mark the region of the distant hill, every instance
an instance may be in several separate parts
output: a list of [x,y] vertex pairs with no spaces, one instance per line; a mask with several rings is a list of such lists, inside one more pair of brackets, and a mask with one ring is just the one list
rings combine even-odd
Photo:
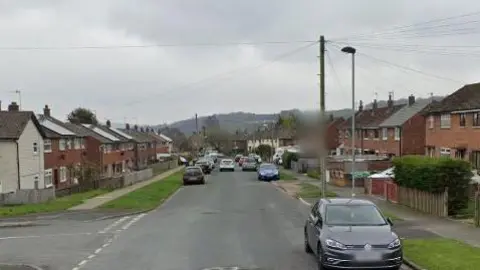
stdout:
[[[301,111],[297,109],[290,110],[285,110],[275,114],[257,114],[246,112],[234,112],[226,114],[216,114],[214,115],[218,121],[221,128],[233,132],[237,130],[252,130],[257,128],[261,123],[276,121],[279,115],[287,115],[292,113],[298,116],[308,118],[316,116],[319,112],[314,110],[306,111]],[[196,131],[195,119],[191,118],[175,122],[167,125],[170,128],[174,128],[179,130],[185,134],[189,135]],[[342,117],[347,118],[351,116],[352,112],[348,107],[343,109],[328,111],[325,113],[328,115],[333,114],[334,117]],[[198,116],[198,127],[201,132],[202,126],[206,123],[208,116]],[[404,98],[402,99],[395,100],[394,104],[406,104],[408,100]],[[379,107],[387,106],[387,100],[379,100],[377,102]],[[372,104],[373,103],[363,104],[366,109],[371,108]],[[438,101],[444,98],[440,96],[434,96],[433,99]],[[166,127],[163,125],[152,126],[156,129]],[[421,98],[417,98],[417,101],[426,100]]]

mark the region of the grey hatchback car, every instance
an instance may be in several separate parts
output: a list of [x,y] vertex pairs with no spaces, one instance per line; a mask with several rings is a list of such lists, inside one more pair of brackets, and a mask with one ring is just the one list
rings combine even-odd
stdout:
[[318,269],[400,269],[403,257],[402,247],[400,239],[392,230],[393,223],[389,218],[385,218],[374,204],[367,200],[344,198],[335,198],[333,199],[322,199],[313,205],[312,209],[304,228],[304,243],[306,252],[314,254],[317,260]]
[[253,157],[249,157],[243,162],[242,167],[242,171],[256,171],[257,169],[257,162]]

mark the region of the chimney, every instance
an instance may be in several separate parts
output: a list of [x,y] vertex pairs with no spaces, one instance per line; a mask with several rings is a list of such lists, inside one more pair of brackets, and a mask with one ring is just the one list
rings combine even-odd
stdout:
[[363,111],[363,102],[361,99],[359,102],[359,110],[360,112]]
[[372,110],[377,110],[378,106],[377,99],[374,99],[372,106]]
[[109,129],[111,127],[111,123],[110,120],[108,120],[106,121],[106,125]]
[[411,94],[408,98],[408,105],[411,106],[415,103],[415,97],[412,95]]
[[45,105],[44,109],[43,107],[44,116],[49,117],[51,116],[51,112],[50,114],[51,111],[49,107],[47,106],[49,105]]
[[140,132],[144,132],[144,128],[142,126],[140,129]]
[[127,122],[125,126],[126,130],[130,130],[130,126]]
[[18,112],[19,110],[19,106],[16,102],[12,102],[8,107],[8,111],[13,112],[13,111]]
[[389,98],[387,102],[388,107],[391,108],[393,107],[393,104],[392,95],[393,94],[389,93]]
[[137,131],[138,131],[138,125],[134,125],[134,130]]

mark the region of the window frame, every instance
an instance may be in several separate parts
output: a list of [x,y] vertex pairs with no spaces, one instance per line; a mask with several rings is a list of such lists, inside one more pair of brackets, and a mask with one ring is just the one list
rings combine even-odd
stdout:
[[[53,170],[51,169],[48,169],[44,170],[44,183],[46,188],[49,188],[53,186]],[[50,181],[48,184],[47,179],[50,179]]]
[[[440,115],[440,128],[444,129],[448,129],[451,128],[451,114],[449,113],[445,113]],[[448,120],[448,124],[447,126],[447,122]]]
[[382,140],[388,140],[388,128],[382,128]]
[[38,155],[40,151],[39,146],[40,145],[36,142],[33,142],[32,147],[33,153],[34,155]]
[[461,127],[465,127],[466,125],[466,113],[460,113],[459,116],[459,126]]
[[399,127],[395,127],[394,132],[394,138],[397,142],[398,141],[400,140],[400,129]]
[[59,140],[59,150],[61,151],[65,151],[67,148],[67,144],[66,139],[63,139],[63,138]]
[[476,112],[472,113],[472,126],[475,127],[480,127],[480,112]]
[[67,167],[63,166],[62,165],[59,169],[59,182],[62,182],[63,183],[67,181]]
[[52,140],[50,139],[44,139],[43,143],[44,145],[44,153],[51,153],[52,151]]

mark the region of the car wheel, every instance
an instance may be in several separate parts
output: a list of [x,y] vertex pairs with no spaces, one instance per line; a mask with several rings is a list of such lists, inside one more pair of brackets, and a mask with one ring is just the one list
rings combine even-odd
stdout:
[[314,252],[313,251],[310,246],[308,242],[308,236],[305,228],[304,237],[304,244],[305,252],[310,254]]
[[326,269],[323,264],[323,258],[322,260],[323,256],[322,251],[320,247],[320,244],[318,244],[317,253],[316,260],[317,258],[317,269],[320,270],[324,270]]
[[220,169],[218,170],[221,172],[224,170]]

